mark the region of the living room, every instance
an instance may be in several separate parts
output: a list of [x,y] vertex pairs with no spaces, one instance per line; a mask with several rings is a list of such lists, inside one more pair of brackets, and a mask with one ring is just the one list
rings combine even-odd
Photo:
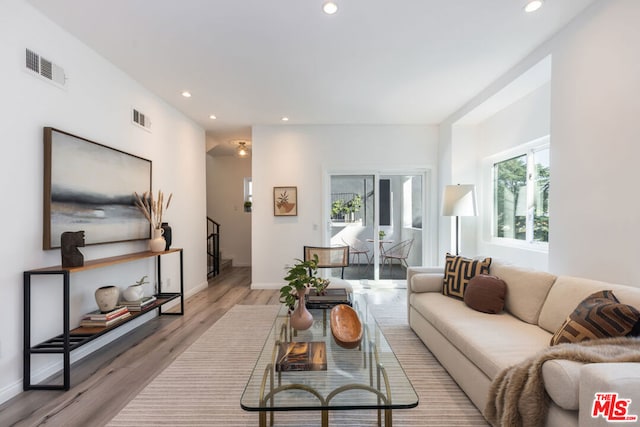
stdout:
[[[639,4],[634,0],[592,1],[574,20],[527,54],[513,60],[511,67],[492,77],[492,83],[436,124],[255,124],[251,130],[253,195],[251,250],[252,288],[277,289],[282,285],[283,267],[301,255],[302,244],[323,244],[326,176],[333,171],[394,170],[421,170],[430,173],[426,232],[432,237],[425,239],[424,265],[443,265],[445,253],[452,249],[453,222],[439,215],[440,195],[445,184],[477,184],[480,216],[462,219],[462,253],[468,256],[489,255],[541,270],[636,286],[640,280],[634,261],[640,250],[637,237],[639,201],[632,194],[638,146],[640,100],[634,95],[640,89]],[[0,278],[6,300],[0,343],[0,399],[1,403],[22,392],[23,271],[60,263],[60,251],[42,251],[43,150],[42,127],[51,126],[153,161],[153,188],[173,193],[172,205],[166,214],[174,229],[174,246],[183,248],[185,294],[188,298],[207,288],[205,238],[207,207],[206,134],[203,127],[132,78],[24,0],[2,2],[0,61],[7,72],[3,81],[2,126],[6,140],[3,159],[3,195],[17,205],[4,212],[5,236],[12,242],[1,249],[4,268]],[[491,239],[487,219],[491,215],[490,192],[486,185],[486,163],[492,156],[546,136],[550,138],[552,178],[550,234],[548,249],[501,245]],[[98,285],[134,283],[140,270],[153,271],[151,260],[108,270],[82,273],[83,289],[74,289],[72,319],[77,319],[94,305],[93,292]],[[33,308],[38,324],[34,340],[57,333],[61,320],[58,286],[41,286]],[[22,65],[26,47],[64,66],[69,80],[63,89],[32,77]],[[273,218],[273,186],[297,185],[300,208],[296,218]],[[86,260],[145,250],[144,241],[83,247]],[[500,104],[500,95],[508,92],[511,84],[533,69],[547,74],[531,90]],[[130,107],[140,108],[153,119],[151,133],[130,125]],[[60,369],[60,363],[51,359],[36,362],[37,378],[43,379]],[[108,340],[98,340],[74,356],[74,361],[103,346]],[[176,290],[179,282],[177,269],[172,269],[165,278],[168,289]],[[109,341],[149,319],[145,318],[119,329]],[[481,112],[493,102],[501,106],[490,113]]]

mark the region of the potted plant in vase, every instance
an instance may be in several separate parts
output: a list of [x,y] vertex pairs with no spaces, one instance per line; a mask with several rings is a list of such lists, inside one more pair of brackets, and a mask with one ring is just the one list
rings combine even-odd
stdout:
[[125,301],[137,301],[141,300],[144,295],[144,290],[143,285],[149,283],[147,280],[147,276],[145,275],[139,280],[134,283],[136,284],[131,285],[124,291],[122,295]]
[[318,293],[322,293],[330,283],[328,279],[324,279],[317,276],[317,271],[318,257],[316,254],[311,260],[305,261],[296,258],[296,264],[287,269],[287,275],[284,279],[289,283],[280,288],[280,302],[284,303],[289,309],[291,325],[294,329],[301,330],[309,329],[313,322],[313,317],[306,307],[305,300],[305,296],[310,288],[314,288]]
[[163,237],[164,231],[162,227],[162,219],[164,211],[168,210],[172,197],[172,192],[168,198],[166,204],[164,202],[164,193],[159,189],[157,199],[154,200],[153,193],[151,192],[144,192],[142,196],[139,195],[134,191],[135,203],[138,208],[143,214],[152,227],[153,233],[153,237],[150,241],[150,250],[153,252],[163,252],[166,248],[166,242]]

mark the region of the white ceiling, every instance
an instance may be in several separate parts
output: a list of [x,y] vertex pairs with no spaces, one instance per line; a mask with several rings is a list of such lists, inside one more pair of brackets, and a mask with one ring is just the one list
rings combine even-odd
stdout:
[[[282,124],[281,116],[289,116],[289,124],[437,124],[453,113],[586,8],[594,0],[547,0],[539,11],[528,14],[523,11],[525,0],[335,0],[341,9],[331,17],[321,12],[322,0],[27,0],[34,6],[152,91],[206,129],[208,136],[227,147],[232,139],[251,139],[251,125]],[[188,99],[181,96],[183,90],[190,90],[194,96]],[[210,114],[216,114],[217,120],[208,119]]]

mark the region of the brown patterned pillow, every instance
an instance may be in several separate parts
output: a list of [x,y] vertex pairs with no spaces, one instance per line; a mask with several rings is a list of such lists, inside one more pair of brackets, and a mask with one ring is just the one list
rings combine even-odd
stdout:
[[640,320],[640,312],[631,306],[620,303],[611,290],[605,290],[593,294],[582,301],[568,317],[552,338],[550,344],[554,345],[562,343],[574,343],[592,339],[630,335]]
[[486,258],[483,260],[475,260],[458,256],[454,256],[447,253],[445,266],[444,277],[443,294],[449,296],[463,300],[465,289],[470,279],[479,274],[489,274],[489,270],[491,262],[491,258]]

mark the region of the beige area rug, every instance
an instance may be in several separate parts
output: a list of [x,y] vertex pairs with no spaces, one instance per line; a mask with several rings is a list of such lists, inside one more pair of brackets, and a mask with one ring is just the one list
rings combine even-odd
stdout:
[[[107,425],[116,427],[163,426],[258,426],[258,413],[243,411],[239,403],[242,392],[277,311],[278,306],[250,306],[236,305],[159,375]],[[394,426],[487,426],[484,418],[407,325],[405,312],[394,303],[393,308],[383,305],[375,306],[373,312],[418,394],[420,401],[417,408],[393,411]],[[376,410],[360,411],[334,411],[330,413],[330,426],[377,426]],[[276,412],[275,426],[320,426],[320,412]]]

